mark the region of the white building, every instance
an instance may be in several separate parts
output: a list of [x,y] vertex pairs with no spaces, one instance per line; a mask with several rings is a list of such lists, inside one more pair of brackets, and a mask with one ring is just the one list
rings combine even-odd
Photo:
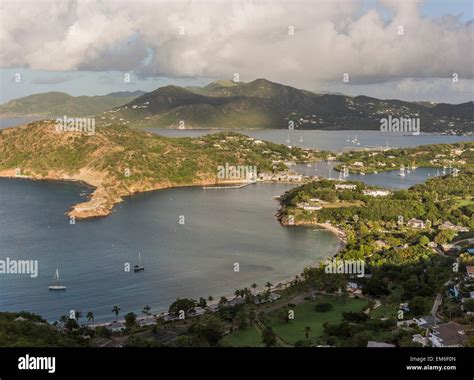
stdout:
[[364,195],[373,196],[371,197],[387,196],[391,194],[391,192],[387,190],[364,190],[363,193]]

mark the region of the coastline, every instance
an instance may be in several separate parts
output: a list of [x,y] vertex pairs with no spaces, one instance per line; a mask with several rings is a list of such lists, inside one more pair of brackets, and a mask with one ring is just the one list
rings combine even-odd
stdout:
[[[338,246],[331,252],[329,257],[335,257],[345,247],[345,232],[334,226],[323,223],[300,223],[299,226],[305,226],[308,228],[316,226],[323,230],[333,233],[338,239]],[[57,178],[45,177],[37,178],[29,176],[17,176],[10,172],[6,174],[5,171],[0,172],[0,178],[35,180],[36,181],[55,181],[74,182],[81,183],[91,188],[95,187],[91,182],[83,179],[73,178]],[[301,268],[301,269],[293,273],[286,275],[280,280],[277,281],[273,280],[275,284],[271,289],[271,291],[277,291],[285,289],[284,285],[289,283],[294,280],[296,275],[300,275],[305,268]],[[111,319],[106,321],[97,323],[89,324],[84,324],[92,327],[106,326],[116,320],[123,322],[123,319]],[[319,258],[313,263],[307,266],[310,267],[315,267],[328,258],[328,256]],[[218,296],[218,298],[223,296],[230,300],[234,298],[234,293],[227,293]],[[163,313],[167,313],[167,310],[159,310],[152,314],[155,315],[162,315]],[[153,318],[141,315],[137,315],[137,321],[142,319]],[[288,225],[280,221],[281,225],[288,227]],[[186,186],[169,186],[172,187],[188,187]],[[190,185],[188,186],[200,186],[200,184]],[[154,188],[148,191],[156,190]],[[55,321],[47,321],[51,323]],[[266,282],[263,280],[262,284]],[[166,187],[161,188],[165,189]]]
[[36,174],[28,175],[16,175],[14,168],[0,171],[0,178],[19,179],[24,179],[36,181],[61,181],[81,183],[93,189],[87,201],[72,205],[69,211],[65,212],[65,214],[78,220],[82,220],[110,215],[116,205],[124,201],[124,198],[139,193],[143,193],[158,190],[185,187],[213,186],[224,185],[233,185],[240,184],[243,182],[231,180],[217,182],[213,179],[199,179],[189,183],[178,184],[170,182],[162,183],[156,183],[145,187],[143,184],[132,184],[130,188],[125,188],[118,189],[113,186],[105,187],[104,182],[106,174],[83,170],[74,175],[68,175],[61,173],[51,171],[45,176],[41,176]]

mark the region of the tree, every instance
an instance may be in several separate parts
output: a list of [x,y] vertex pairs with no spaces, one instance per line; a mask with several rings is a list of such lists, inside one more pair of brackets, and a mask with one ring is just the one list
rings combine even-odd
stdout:
[[208,302],[211,303],[213,303],[211,302],[215,299],[211,296],[210,295],[207,299]]
[[253,290],[253,291],[255,295],[256,288],[259,286],[255,283],[254,282],[251,286],[251,287]]
[[265,345],[265,346],[270,347],[275,345],[277,341],[276,336],[271,326],[266,326],[262,332],[262,340]]
[[439,232],[434,239],[434,243],[435,242],[438,244],[445,244],[451,241],[454,237],[456,233],[454,231],[450,230],[443,230]]
[[265,284],[265,288],[266,287],[268,292],[270,292],[270,290],[273,285],[272,283],[268,282]]
[[178,299],[170,305],[169,309],[169,313],[170,313],[177,316],[180,312],[181,310],[184,311],[185,315],[189,314],[188,313],[193,311],[196,305],[196,301],[192,299]]
[[226,297],[222,296],[219,301],[219,305],[224,305],[228,303],[228,301]]
[[91,311],[88,312],[86,317],[89,322],[92,321],[94,321],[94,313]]
[[148,305],[147,305],[143,308],[142,312],[146,315],[149,316],[150,314],[151,307]]
[[423,235],[424,236],[421,236],[419,240],[419,244],[423,246],[427,246],[430,241],[428,237]]
[[307,326],[304,328],[305,338],[308,339],[311,331],[311,327],[309,326]]
[[188,332],[194,335],[199,340],[204,340],[211,346],[215,346],[224,335],[225,331],[225,326],[223,322],[218,318],[212,315],[207,315],[192,324],[189,328]]
[[75,318],[79,326],[79,321],[81,317],[82,319],[82,312],[80,311],[75,311]]
[[474,299],[467,299],[463,304],[463,306],[466,311],[473,312],[474,310]]
[[317,303],[314,307],[315,311],[321,312],[325,312],[329,311],[333,309],[333,305],[329,303]]
[[114,306],[112,310],[113,313],[115,313],[116,317],[117,318],[120,311],[121,310],[119,306],[115,305]]
[[71,331],[75,329],[79,328],[79,326],[76,320],[71,318],[67,319],[65,326],[67,330]]
[[414,296],[409,302],[409,307],[411,312],[416,316],[420,316],[426,314],[429,310],[430,304],[427,300],[426,298],[419,296]]
[[136,315],[132,312],[125,314],[125,325],[129,328],[130,328],[136,325]]
[[202,297],[200,297],[198,304],[199,307],[204,308],[207,306],[207,302],[206,299],[205,299]]

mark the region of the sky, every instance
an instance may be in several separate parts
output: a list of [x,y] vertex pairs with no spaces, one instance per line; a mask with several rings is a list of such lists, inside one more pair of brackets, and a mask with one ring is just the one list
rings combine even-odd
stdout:
[[473,0],[294,0],[290,1],[250,0],[219,1],[101,0],[0,0],[0,103],[31,94],[58,90],[73,95],[101,95],[116,91],[152,90],[165,85],[204,85],[216,79],[233,79],[237,73],[240,81],[247,82],[260,78],[317,92],[338,92],[353,96],[364,95],[385,99],[458,103],[474,100],[474,41]]

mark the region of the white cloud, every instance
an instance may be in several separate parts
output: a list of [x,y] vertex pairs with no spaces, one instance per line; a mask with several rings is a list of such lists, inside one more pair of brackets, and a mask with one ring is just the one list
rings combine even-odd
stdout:
[[[231,77],[236,71],[244,81],[260,77],[308,88],[325,81],[342,81],[343,73],[349,73],[352,83],[376,83],[405,78],[449,78],[455,71],[462,78],[473,78],[473,47],[474,23],[462,23],[454,17],[446,17],[435,21],[421,16],[418,2],[385,0],[378,3],[392,14],[388,21],[374,9],[361,13],[362,1],[335,0],[331,1],[265,1],[203,2],[119,1],[105,0],[100,2],[87,0],[69,1],[8,1],[3,1],[0,11],[0,63],[2,67],[24,67],[42,70],[112,70],[135,71],[142,76],[176,76]],[[296,34],[288,35],[288,26],[293,26]],[[398,34],[399,26],[403,27],[403,35]],[[184,28],[184,35],[179,35],[180,27]]]

